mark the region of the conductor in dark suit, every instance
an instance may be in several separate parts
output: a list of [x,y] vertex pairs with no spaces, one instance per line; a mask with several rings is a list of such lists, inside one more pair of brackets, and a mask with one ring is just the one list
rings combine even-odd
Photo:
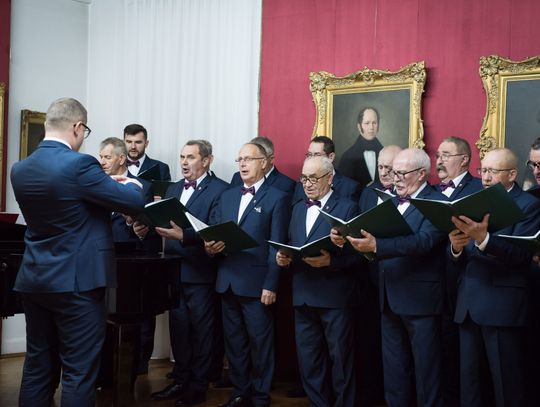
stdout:
[[[215,284],[217,268],[216,259],[207,256],[204,247],[204,242],[192,228],[182,228],[171,221],[171,228],[156,228],[157,233],[165,238],[165,252],[182,255],[181,271],[180,275],[182,292],[179,307],[169,311],[169,322],[172,352],[175,360],[175,366],[173,372],[174,382],[162,390],[151,395],[153,400],[163,400],[177,398],[176,406],[193,405],[205,401],[208,384],[207,375],[211,364],[213,339],[215,334]],[[207,140],[190,140],[184,145],[180,154],[180,166],[184,178],[169,187],[165,197],[179,199],[189,212],[204,223],[210,223],[210,216],[224,190],[228,187],[227,183],[210,174],[210,166],[213,159],[212,146]]]
[[99,366],[99,358],[105,334],[105,287],[115,266],[110,211],[129,212],[140,210],[144,204],[139,184],[135,181],[117,177],[125,186],[105,174],[95,157],[77,153],[88,133],[86,109],[76,100],[65,98],[54,101],[46,112],[45,137],[34,153],[22,161],[13,165],[11,179],[16,198],[28,226],[25,237],[26,248],[14,289],[21,293],[26,318],[27,348],[19,400],[20,406],[49,406],[52,399],[51,383],[57,373],[55,361],[60,360],[62,367],[62,406],[89,406],[95,403],[94,385]]
[[145,151],[149,143],[147,131],[141,124],[130,124],[124,128],[124,141],[128,150],[128,168],[131,173],[136,176],[140,173],[149,169],[155,165],[158,166],[160,174],[160,180],[169,181],[171,180],[170,170],[168,164],[151,158],[147,155]]
[[[408,201],[410,197],[415,198],[445,200],[444,196],[434,190],[426,181],[430,171],[430,160],[426,153],[419,149],[405,149],[398,154],[393,162],[395,190],[398,196],[393,200],[414,234],[389,238],[376,238],[367,231],[363,231],[364,237],[358,238],[347,237],[355,249],[363,253],[375,252],[379,267],[379,292],[381,307],[382,344],[385,396],[388,406],[410,406],[416,400],[418,406],[442,406],[440,348],[440,326],[443,307],[444,268],[446,235],[438,230]],[[416,397],[413,391],[416,383]]]
[[[527,315],[527,276],[532,254],[487,231],[489,223],[489,213],[480,223],[463,216],[451,218],[457,229],[450,233],[451,249],[450,257],[460,266],[460,271],[455,320],[459,324],[460,352],[461,406],[485,406],[486,402],[480,388],[480,363],[485,356],[489,364],[496,406],[526,406],[524,364],[524,331]],[[500,148],[489,151],[483,158],[480,171],[484,188],[501,182],[526,216],[522,221],[498,231],[497,234],[520,236],[533,236],[540,228],[540,201],[525,192],[515,183],[518,163],[515,154],[507,149]]]
[[[245,406],[270,406],[270,390],[274,369],[274,318],[273,305],[276,300],[280,269],[275,260],[276,251],[268,246],[267,240],[282,242],[287,238],[287,229],[290,211],[290,197],[285,193],[265,183],[264,173],[268,164],[264,148],[258,144],[247,143],[240,150],[237,160],[244,185],[240,187],[233,187],[223,192],[216,211],[215,221],[219,223],[229,221],[237,222],[240,227],[258,242],[258,247],[219,257],[219,262],[216,285],[216,291],[222,295],[223,322],[226,354],[230,368],[230,378],[234,388],[231,398],[224,406],[234,407]],[[226,245],[222,242],[206,242],[206,249],[212,256],[222,251]]]
[[[293,304],[295,312],[295,333],[298,359],[303,385],[312,405],[344,407],[357,405],[356,397],[354,329],[354,319],[355,307],[358,303],[355,274],[360,257],[349,247],[350,252],[338,250],[336,255],[322,249],[319,256],[308,257],[295,261],[280,250],[276,257],[277,264],[284,267],[291,266],[293,274]],[[332,162],[327,157],[315,157],[304,160],[301,178],[308,200],[294,204],[289,230],[288,244],[299,247],[329,235],[331,227],[318,211],[319,207],[332,215],[344,220],[350,220],[358,214],[357,204],[336,194],[331,189],[333,170]]]
[[[356,181],[334,170],[332,188],[334,192],[341,196],[357,202],[362,191],[362,186]],[[334,142],[329,138],[325,136],[316,136],[311,140],[306,154],[306,158],[313,157],[327,157],[333,162],[336,158]],[[305,201],[306,197],[302,183],[297,183],[295,189],[293,199],[293,203],[300,201]]]
[[[268,165],[265,173],[266,183],[291,195],[293,194],[295,188],[296,182],[278,170],[273,163],[275,158],[274,145],[270,139],[266,137],[256,137],[249,141],[252,143],[260,144],[265,150],[268,161]],[[239,172],[236,172],[233,176],[230,183],[231,186],[241,186],[243,182]]]
[[354,144],[345,151],[340,159],[339,170],[342,174],[355,180],[363,187],[367,185],[378,178],[377,173],[377,157],[380,151],[383,147],[377,137],[380,121],[380,116],[378,111],[373,107],[366,107],[359,111],[357,122],[357,126],[359,134]]
[[[465,197],[481,190],[483,185],[480,179],[472,175],[469,171],[471,156],[471,148],[467,141],[458,137],[447,137],[442,141],[437,150],[435,157],[437,174],[441,182],[433,186],[452,201]],[[459,406],[459,337],[458,328],[454,321],[454,317],[457,289],[458,268],[451,262],[445,264],[446,282],[446,302],[442,325],[442,335],[443,339],[442,348],[443,376],[443,390],[446,407]]]

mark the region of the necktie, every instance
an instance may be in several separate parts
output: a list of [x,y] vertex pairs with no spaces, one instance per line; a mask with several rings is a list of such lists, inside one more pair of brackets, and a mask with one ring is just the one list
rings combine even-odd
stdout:
[[242,195],[249,193],[253,195],[255,195],[255,190],[254,186],[252,186],[248,188],[242,187],[241,186],[241,191]]
[[135,160],[135,161],[128,160],[128,166],[135,165],[137,167],[141,166],[140,165],[140,164],[139,160]]
[[439,185],[440,188],[442,192],[449,188],[455,188],[455,184],[454,184],[453,180],[451,180],[447,183],[441,182]]
[[316,200],[306,199],[306,204],[307,208],[309,208],[313,206],[316,206],[321,207],[321,202],[318,200]]
[[398,203],[401,204],[408,202],[409,202],[410,198],[410,196],[408,195],[404,197],[398,196]]
[[185,181],[184,186],[185,191],[191,187],[194,189],[196,189],[196,180],[192,180],[194,181]]

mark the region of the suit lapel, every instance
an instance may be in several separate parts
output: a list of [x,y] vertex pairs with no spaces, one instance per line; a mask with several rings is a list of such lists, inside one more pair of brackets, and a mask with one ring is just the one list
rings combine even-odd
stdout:
[[[430,184],[428,182],[424,188],[418,195],[417,198],[427,199],[430,194],[431,188],[432,188]],[[408,217],[417,210],[415,206],[411,203],[410,203],[408,208],[407,208],[403,214],[403,217],[406,219]]]
[[[320,213],[319,213],[314,224],[305,240],[306,244],[310,240],[317,230],[317,229],[328,223],[327,222]],[[332,193],[325,205],[321,209],[328,213],[332,211],[337,203],[336,193]],[[304,224],[305,225],[305,221]]]
[[470,173],[468,172],[467,172],[458,185],[457,185],[452,193],[449,198],[450,201],[456,200],[459,195],[463,189],[465,187],[472,177]]
[[188,208],[193,205],[196,200],[202,195],[204,194],[204,192],[207,188],[210,181],[210,177],[208,174],[203,180],[199,186],[197,186],[195,190],[187,202],[186,205]]
[[[249,203],[244,211],[240,220],[238,223],[240,225],[245,220],[247,216],[254,208],[259,207],[260,207],[260,202],[266,194],[267,193],[268,185],[266,185],[266,180],[261,186]],[[237,208],[238,206],[239,208],[239,202],[238,204]]]

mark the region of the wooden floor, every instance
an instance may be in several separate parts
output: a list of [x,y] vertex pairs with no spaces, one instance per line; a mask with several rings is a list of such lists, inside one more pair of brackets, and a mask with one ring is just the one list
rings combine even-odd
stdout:
[[[174,400],[156,402],[150,401],[150,394],[163,388],[171,382],[164,376],[171,370],[172,364],[166,360],[152,360],[150,363],[149,374],[138,377],[135,387],[135,399],[129,406],[154,406],[167,407],[174,406]],[[0,358],[0,407],[14,407],[18,405],[18,398],[22,368],[24,360],[23,356]],[[285,394],[292,385],[285,383],[277,383],[272,394],[272,407],[307,407],[309,403],[307,398],[293,399],[287,398]],[[198,405],[200,407],[214,407],[228,400],[231,389],[215,389],[211,386],[207,395],[207,401]],[[105,407],[111,406],[111,397],[109,391],[97,391],[97,406]],[[58,390],[55,397],[56,406],[60,406],[60,395]]]

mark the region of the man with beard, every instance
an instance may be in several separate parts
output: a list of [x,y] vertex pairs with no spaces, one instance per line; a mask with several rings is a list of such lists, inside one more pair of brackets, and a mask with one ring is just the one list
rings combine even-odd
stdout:
[[[469,171],[471,156],[471,148],[467,141],[458,137],[447,137],[441,143],[435,156],[437,173],[441,182],[434,187],[452,201],[482,190],[482,183],[480,179],[471,175]],[[446,267],[446,305],[442,323],[442,362],[445,367],[443,374],[443,390],[446,406],[459,406],[459,338],[458,327],[453,321],[457,291],[457,278],[458,272],[454,264],[448,263]]]
[[158,165],[160,175],[159,179],[162,180],[167,181],[171,180],[170,170],[168,165],[158,160],[153,159],[146,155],[145,151],[148,146],[149,142],[147,135],[147,131],[142,125],[136,124],[130,124],[124,128],[124,141],[128,150],[128,160],[127,162],[130,173],[136,176],[140,173],[151,168],[155,165]]
[[383,147],[377,137],[380,121],[380,116],[378,111],[373,107],[365,107],[358,113],[357,126],[359,135],[356,141],[343,155],[340,160],[339,171],[342,174],[357,181],[363,187],[378,178],[377,173],[377,157],[380,151]]

